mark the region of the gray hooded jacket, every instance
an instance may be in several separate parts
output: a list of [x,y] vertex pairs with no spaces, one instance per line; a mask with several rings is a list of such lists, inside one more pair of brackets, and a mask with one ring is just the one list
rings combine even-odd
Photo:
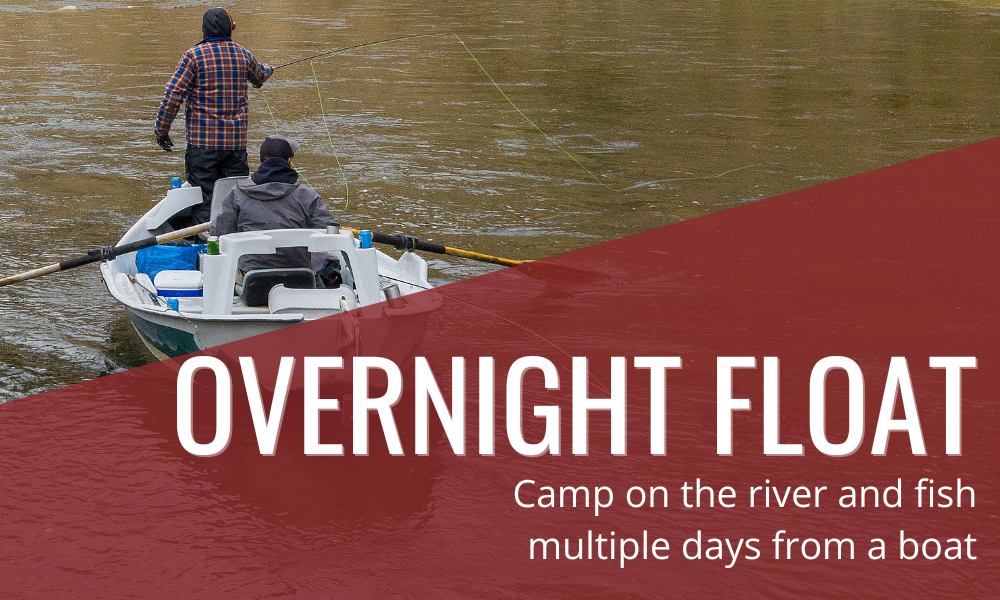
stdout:
[[[238,182],[223,200],[222,208],[211,227],[211,235],[224,235],[229,233],[275,229],[324,229],[333,219],[322,198],[309,187],[297,182],[297,174],[284,159],[270,158],[264,162],[252,178]],[[311,256],[305,247],[280,249],[276,254],[243,256],[240,260],[239,269],[245,272],[258,269],[311,267]]]

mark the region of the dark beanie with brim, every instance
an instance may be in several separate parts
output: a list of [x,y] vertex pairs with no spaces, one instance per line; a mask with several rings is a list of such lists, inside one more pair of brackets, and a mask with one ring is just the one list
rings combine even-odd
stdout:
[[276,158],[291,159],[296,151],[299,149],[299,144],[294,140],[278,134],[269,136],[265,139],[260,148],[260,158],[262,162],[268,158]]

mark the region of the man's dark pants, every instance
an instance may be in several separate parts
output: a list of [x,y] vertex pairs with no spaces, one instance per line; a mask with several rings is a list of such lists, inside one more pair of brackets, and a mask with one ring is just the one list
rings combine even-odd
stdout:
[[177,229],[208,222],[210,217],[212,195],[215,183],[218,179],[234,176],[249,176],[248,157],[245,149],[237,150],[204,149],[196,146],[188,145],[185,154],[185,173],[187,182],[202,189],[203,200],[201,204],[182,211],[170,219],[170,225]]

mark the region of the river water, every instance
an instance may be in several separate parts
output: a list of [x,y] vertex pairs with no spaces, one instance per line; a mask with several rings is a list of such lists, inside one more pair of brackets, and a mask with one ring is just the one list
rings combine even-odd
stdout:
[[[996,136],[1000,13],[983,2],[639,2],[631,1],[382,3],[236,0],[227,4],[238,24],[234,38],[272,66],[338,47],[403,36],[441,34],[389,43],[280,69],[262,90],[251,90],[250,154],[275,129],[302,142],[296,164],[346,225],[384,231],[402,231],[437,242],[518,259],[540,258]],[[163,153],[152,140],[152,124],[162,91],[182,52],[199,40],[203,3],[186,0],[126,2],[75,2],[76,10],[60,10],[67,2],[12,0],[0,7],[0,275],[14,274],[114,242],[183,172],[183,152]],[[152,361],[92,266],[0,289],[0,400],[10,400]],[[485,273],[493,267],[450,258],[430,260],[433,282],[442,283]],[[524,116],[493,87],[460,38]],[[184,129],[179,119],[172,134],[181,149]]]

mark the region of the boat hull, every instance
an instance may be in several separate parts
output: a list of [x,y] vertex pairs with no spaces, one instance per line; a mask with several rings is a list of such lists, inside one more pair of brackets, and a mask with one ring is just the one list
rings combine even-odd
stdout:
[[[393,309],[380,306],[365,308],[350,314],[309,321],[309,330],[302,332],[311,339],[323,341],[316,349],[326,355],[381,356],[404,364],[416,354],[431,314],[441,303],[440,299],[424,295],[422,301],[409,300],[404,308]],[[190,319],[175,312],[158,312],[139,309],[126,305],[126,310],[137,333],[144,344],[157,359],[163,360],[222,346],[232,342],[268,333],[305,322],[300,320],[266,321]],[[269,343],[269,350],[280,355],[294,355],[302,350],[294,335],[284,339],[289,346],[286,350]]]
[[248,322],[193,320],[172,314],[139,310],[126,305],[126,309],[134,328],[147,348],[160,360],[174,358],[250,337],[278,330],[288,326],[298,324],[302,321],[272,322]]

